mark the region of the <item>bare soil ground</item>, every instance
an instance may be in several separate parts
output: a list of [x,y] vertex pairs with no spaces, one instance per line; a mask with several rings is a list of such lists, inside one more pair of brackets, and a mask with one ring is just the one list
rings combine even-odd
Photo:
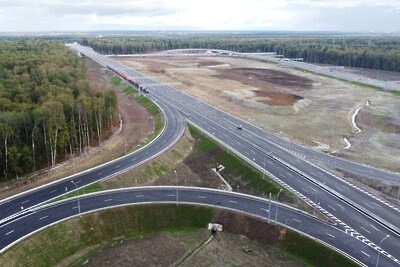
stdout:
[[131,150],[143,141],[153,129],[153,123],[150,116],[141,106],[137,104],[129,97],[122,93],[123,86],[117,88],[111,85],[112,74],[92,61],[86,59],[86,64],[88,71],[88,77],[91,84],[100,88],[118,90],[119,112],[124,120],[124,125],[121,133],[118,126],[115,128],[113,133],[108,140],[105,140],[100,146],[89,148],[87,152],[74,159],[71,159],[59,164],[61,166],[46,173],[29,178],[21,178],[19,182],[11,185],[8,184],[3,186],[0,192],[0,199],[8,197],[24,191],[73,174],[74,172],[78,172],[99,165],[108,161],[124,155],[126,142],[127,151]]
[[[274,64],[234,57],[186,56],[181,55],[168,57],[144,57],[118,58],[119,61],[161,81],[174,84],[177,88],[220,108],[251,122],[271,132],[317,150],[335,154],[361,163],[396,171],[400,171],[400,158],[397,154],[400,150],[400,133],[396,125],[400,125],[400,98],[388,93],[364,89],[336,80],[292,69],[288,69]],[[352,124],[352,115],[358,107],[364,106],[368,99],[371,104],[361,110],[360,115],[368,111],[372,117],[384,118],[384,125],[379,127],[371,127],[360,122],[361,133],[355,134],[356,130]],[[345,136],[353,146],[346,150]],[[382,127],[388,130],[382,132]]]
[[[263,221],[250,217],[226,211],[216,210],[214,221],[222,223],[224,227],[224,231],[216,234],[213,240],[195,254],[190,256],[190,253],[202,244],[209,238],[210,234],[208,230],[203,229],[192,232],[160,232],[138,239],[127,241],[110,246],[103,249],[88,260],[84,266],[201,266],[305,266],[302,262],[271,248],[286,232],[280,230],[273,225],[268,224]],[[249,253],[243,252],[243,246],[253,250]]]

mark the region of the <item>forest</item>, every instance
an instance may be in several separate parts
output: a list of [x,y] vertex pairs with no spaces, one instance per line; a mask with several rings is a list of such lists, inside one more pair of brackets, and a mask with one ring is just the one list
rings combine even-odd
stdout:
[[181,35],[158,37],[131,37],[127,38],[117,37],[96,38],[95,37],[81,39],[82,44],[90,46],[97,51],[104,54],[128,54],[147,53],[172,49],[193,48],[205,48],[222,49],[240,52],[274,52],[288,58],[297,58],[302,57],[307,62],[376,69],[391,71],[400,71],[400,36],[384,35],[377,36],[369,35],[362,36],[340,35],[290,35],[286,36],[278,35],[273,36],[258,34],[233,34],[193,35]]
[[4,40],[0,42],[0,175],[3,181],[36,171],[45,167],[54,167],[56,163],[77,153],[83,153],[88,147],[97,145],[105,138],[109,136],[118,120],[117,113],[117,97],[115,92],[104,88],[94,88],[87,79],[85,66],[83,61],[60,41],[36,40]]

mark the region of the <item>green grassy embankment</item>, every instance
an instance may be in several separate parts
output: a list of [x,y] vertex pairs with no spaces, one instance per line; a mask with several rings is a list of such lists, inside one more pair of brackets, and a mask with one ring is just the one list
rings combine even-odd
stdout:
[[295,196],[269,177],[262,174],[262,172],[256,169],[247,162],[218,145],[217,142],[213,140],[204,134],[202,135],[198,129],[191,125],[188,126],[189,130],[192,136],[196,141],[195,146],[213,160],[216,164],[221,164],[226,168],[220,173],[231,185],[236,184],[244,188],[249,187],[251,191],[246,193],[251,193],[266,197],[270,194],[275,195],[282,189],[280,196],[280,200],[289,203],[296,203],[304,207],[301,203]]
[[[137,205],[105,210],[95,213],[88,214],[82,217],[78,217],[43,230],[8,250],[4,253],[0,255],[0,266],[54,266],[69,257],[69,262],[77,262],[88,256],[92,255],[102,247],[111,244],[117,240],[141,238],[145,235],[158,231],[188,231],[206,227],[207,223],[211,221],[214,213],[213,209],[205,207],[199,207],[187,205]],[[79,255],[74,255],[82,250],[86,252]]]
[[376,86],[371,85],[359,82],[351,81],[344,79],[339,78],[323,74],[318,73],[300,68],[298,67],[293,68],[304,73],[309,73],[320,76],[337,80],[355,86],[365,89],[368,89],[376,91],[383,91],[383,88]]
[[115,86],[120,86],[122,81],[122,79],[118,76],[114,76],[112,79],[111,83]]
[[344,266],[348,267],[353,266],[358,266],[357,264],[341,254],[309,238],[292,231],[288,231],[281,240],[279,240],[277,245],[272,248],[275,249],[285,254],[295,258],[303,262],[308,265],[313,266],[322,266],[331,267]]

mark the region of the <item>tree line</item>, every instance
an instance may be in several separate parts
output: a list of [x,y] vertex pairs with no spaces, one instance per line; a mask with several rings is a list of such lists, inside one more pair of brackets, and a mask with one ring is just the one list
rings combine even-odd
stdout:
[[57,162],[76,153],[83,153],[87,147],[99,144],[103,138],[109,136],[118,119],[116,115],[117,109],[117,98],[114,91],[93,87],[86,77],[86,70],[83,61],[60,41],[28,40],[3,40],[0,45],[0,174],[4,179],[8,179],[32,172],[44,167],[54,167]]
[[319,36],[311,35],[307,36],[303,35],[299,36],[270,36],[238,34],[229,36],[225,34],[221,35],[216,34],[214,35],[191,35],[182,37],[178,36],[166,37],[146,37],[124,38],[118,37],[96,38],[85,38],[80,41],[85,45],[88,45],[97,51],[104,54],[128,54],[147,53],[167,50],[171,49],[200,48],[221,49],[242,52],[275,52],[288,58],[297,58],[302,57],[307,62],[328,64],[353,67],[367,68],[391,71],[400,71],[400,37],[387,35],[379,36],[369,36],[327,35]]

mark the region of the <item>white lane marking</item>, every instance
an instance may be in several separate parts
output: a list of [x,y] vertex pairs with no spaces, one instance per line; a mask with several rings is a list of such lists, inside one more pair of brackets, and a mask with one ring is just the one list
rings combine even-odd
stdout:
[[96,175],[99,176],[103,174],[103,172],[101,172]]
[[374,226],[370,224],[370,227],[376,230],[377,231],[381,231],[379,229]]
[[206,199],[205,198],[207,197],[203,196],[198,196],[198,198]]
[[41,220],[42,220],[48,217],[49,216],[44,216],[40,218],[38,219]]
[[132,161],[130,162],[135,162],[136,160],[136,158],[134,158],[130,160]]
[[77,209],[78,207],[79,206],[76,206],[72,207],[72,209]]
[[107,202],[112,201],[112,199],[106,199],[103,201]]
[[294,176],[289,172],[287,172],[288,175],[292,177]]
[[118,165],[114,168],[117,169],[122,165]]
[[335,204],[341,208],[341,209],[345,210],[345,208],[341,205],[337,203]]
[[335,238],[335,236],[331,234],[327,233],[326,234],[332,238]]
[[50,193],[50,194],[56,192],[57,190],[56,188],[54,191],[53,189]]
[[336,209],[329,205],[328,206],[328,207],[335,211],[336,211]]
[[375,208],[370,205],[366,203],[364,203],[364,204],[372,209],[373,209]]
[[22,205],[30,201],[31,200],[27,200],[25,201],[24,201],[20,204]]
[[361,229],[363,229],[365,231],[370,234],[370,231],[369,231],[363,227],[361,225]]
[[301,221],[297,219],[293,218],[291,219],[296,222],[301,223]]
[[81,180],[77,181],[74,183],[78,184],[81,183]]
[[269,212],[269,210],[264,208],[260,208],[260,209],[265,211],[268,212]]
[[144,195],[136,195],[136,197],[144,197]]
[[362,253],[368,257],[370,257],[370,255],[365,252],[361,250],[361,254]]
[[167,194],[168,197],[174,197],[176,195],[174,194]]
[[229,200],[230,203],[238,204],[237,203],[236,201]]
[[309,191],[305,190],[307,189],[302,188],[301,189],[307,193],[309,193]]
[[13,230],[9,232],[4,235],[8,235],[14,232],[16,230]]

